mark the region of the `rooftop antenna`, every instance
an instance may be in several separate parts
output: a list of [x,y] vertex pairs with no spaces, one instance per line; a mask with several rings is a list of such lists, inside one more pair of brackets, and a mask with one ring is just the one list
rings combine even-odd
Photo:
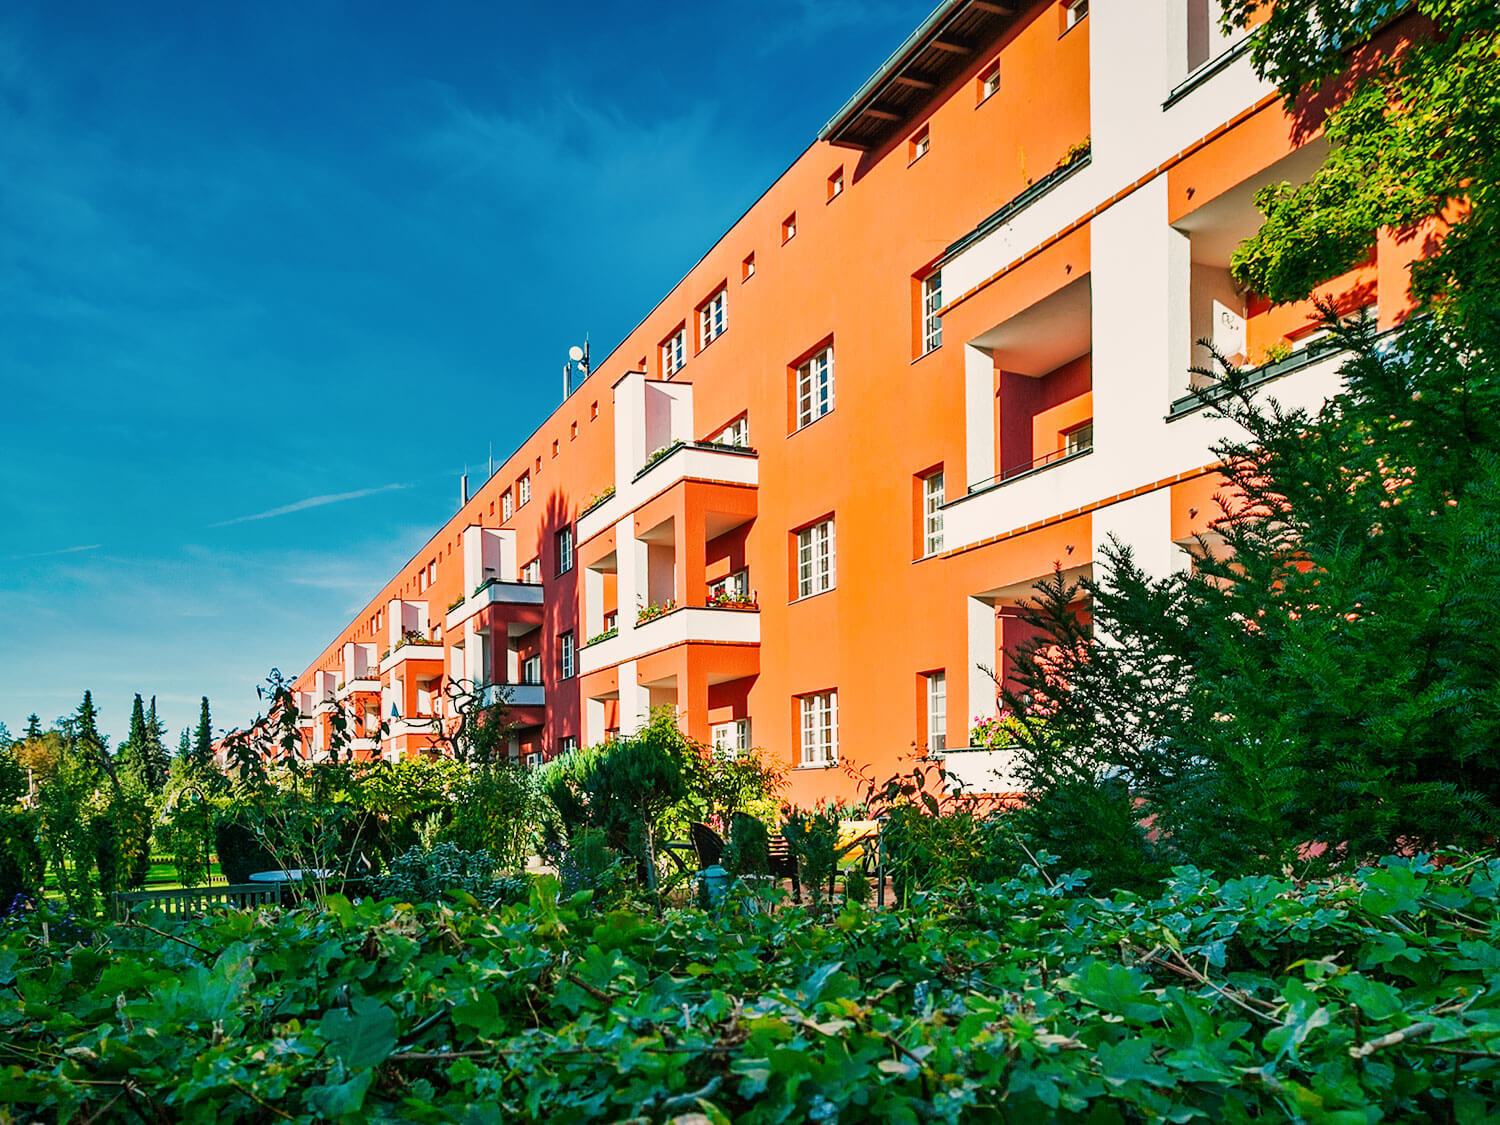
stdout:
[[563,377],[564,389],[564,399],[571,394],[572,386],[572,376],[575,366],[580,376],[580,383],[588,378],[590,367],[589,342],[587,332],[582,347],[575,345],[570,348],[568,353],[569,362],[564,365]]
[[487,480],[494,475],[493,445],[491,441],[489,448],[489,456]]

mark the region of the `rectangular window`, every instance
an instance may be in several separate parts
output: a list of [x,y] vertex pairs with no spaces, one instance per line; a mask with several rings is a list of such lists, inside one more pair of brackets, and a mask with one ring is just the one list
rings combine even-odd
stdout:
[[944,503],[944,473],[940,470],[923,478],[923,535],[924,557],[940,553],[944,548],[944,532],[942,504]]
[[561,679],[569,679],[575,675],[576,665],[576,644],[573,632],[569,631],[561,635],[559,639],[559,674]]
[[998,92],[1000,84],[1000,65],[998,59],[983,70],[976,80],[976,105],[981,104]]
[[842,164],[828,177],[827,186],[827,200],[830,202],[842,193],[844,189],[844,170]]
[[674,333],[660,344],[661,368],[663,376],[670,376],[683,368],[686,360],[686,333],[684,327],[679,327]]
[[541,580],[540,575],[540,562],[539,558],[535,558],[523,566],[521,577],[521,581],[536,584],[540,584]]
[[723,429],[710,437],[710,442],[718,444],[749,448],[748,429],[748,420],[747,415],[742,415]]
[[750,750],[750,720],[746,718],[713,725],[711,729],[711,743],[714,753],[719,757],[733,759]]
[[752,251],[742,262],[742,282],[747,281],[755,274],[755,256]]
[[563,575],[572,569],[574,564],[574,552],[573,529],[570,525],[559,530],[556,534],[557,564],[557,575]]
[[1064,30],[1070,29],[1078,24],[1088,14],[1089,0],[1064,0],[1063,4],[1064,20]]
[[555,439],[552,443],[552,457],[555,458],[559,455],[559,441]]
[[722,287],[698,309],[699,319],[699,344],[700,350],[722,335],[727,328],[727,290]]
[[511,519],[514,510],[513,497],[512,491],[508,489],[501,495],[501,517],[502,521],[507,521]]
[[781,225],[782,244],[784,245],[796,236],[796,215],[794,211],[784,219]]
[[597,401],[591,402],[590,411],[590,420],[597,420],[599,412],[599,405]]
[[799,429],[829,413],[834,406],[834,364],[833,349],[828,346],[797,367],[797,424]]
[[577,751],[577,738],[574,736],[562,736],[559,745],[560,752],[565,754]]
[[834,588],[836,576],[836,557],[834,520],[828,519],[798,532],[798,597],[807,597]]
[[925,126],[913,135],[909,143],[909,163],[912,163],[926,155],[930,148],[930,134],[929,127]]
[[935,271],[922,280],[922,328],[923,354],[927,354],[941,346],[942,340],[942,325],[939,313],[943,305],[941,271]]
[[805,766],[825,766],[837,763],[837,692],[829,691],[800,697],[801,722],[800,727],[801,764]]
[[1093,445],[1093,423],[1091,421],[1064,434],[1064,447],[1066,455],[1072,455],[1090,451]]
[[542,660],[540,654],[534,654],[523,661],[521,668],[521,683],[529,685],[540,685],[542,681]]
[[528,503],[531,497],[531,485],[530,472],[520,477],[517,484],[518,500],[517,506],[520,507]]
[[577,439],[578,433],[578,423],[575,421],[570,424],[570,441]]
[[939,752],[946,749],[946,682],[945,672],[939,671],[925,675],[926,699],[926,740],[928,752]]
[[748,582],[748,569],[742,569],[709,584],[708,589],[710,600],[720,597],[732,600],[748,598],[750,593]]

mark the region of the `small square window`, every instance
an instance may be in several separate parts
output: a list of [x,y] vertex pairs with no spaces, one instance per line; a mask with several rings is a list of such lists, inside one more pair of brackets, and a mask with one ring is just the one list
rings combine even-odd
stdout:
[[1074,27],[1088,14],[1089,0],[1063,0],[1062,6],[1063,12],[1063,30],[1065,31]]
[[925,126],[912,136],[909,145],[909,163],[913,163],[926,155],[930,148],[930,134],[929,127]]
[[976,80],[976,105],[983,103],[998,92],[1000,84],[1000,67],[999,60],[995,60],[980,73]]
[[844,170],[841,164],[827,179],[827,200],[831,201],[842,193],[844,189]]
[[742,261],[742,281],[747,281],[755,274],[755,256],[753,252]]
[[796,236],[797,222],[796,213],[794,212],[784,219],[781,225],[781,238],[783,246]]

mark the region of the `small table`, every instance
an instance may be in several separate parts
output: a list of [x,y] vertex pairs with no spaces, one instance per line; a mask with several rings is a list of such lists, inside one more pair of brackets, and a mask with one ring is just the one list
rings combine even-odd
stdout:
[[251,873],[248,877],[249,882],[275,884],[300,883],[306,878],[315,879],[327,879],[332,875],[332,871],[328,869],[293,869],[288,871],[276,870]]

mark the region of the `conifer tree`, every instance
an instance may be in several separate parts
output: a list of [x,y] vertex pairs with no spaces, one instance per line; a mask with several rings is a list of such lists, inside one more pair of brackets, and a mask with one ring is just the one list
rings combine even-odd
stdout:
[[127,740],[119,748],[116,755],[117,765],[122,773],[145,782],[145,771],[144,756],[146,737],[146,726],[144,708],[141,695],[137,693],[134,698]]
[[91,691],[86,689],[78,708],[73,714],[62,721],[64,735],[73,750],[93,768],[102,768],[111,778],[115,778],[115,770],[107,748],[107,740],[98,730],[98,713],[92,700]]
[[159,793],[164,789],[168,777],[170,764],[169,755],[164,742],[166,731],[165,724],[158,718],[156,700],[153,694],[146,714],[145,727],[146,741],[143,761],[145,768],[144,774],[148,788],[153,792]]
[[191,760],[193,750],[193,744],[192,735],[189,729],[185,727],[180,733],[176,757],[176,761],[185,763]]
[[205,769],[211,764],[213,757],[213,744],[209,700],[205,695],[201,700],[199,721],[196,730],[193,751],[196,765]]
[[29,715],[27,728],[23,736],[23,740],[28,741],[41,737],[43,732],[38,714],[34,712]]

